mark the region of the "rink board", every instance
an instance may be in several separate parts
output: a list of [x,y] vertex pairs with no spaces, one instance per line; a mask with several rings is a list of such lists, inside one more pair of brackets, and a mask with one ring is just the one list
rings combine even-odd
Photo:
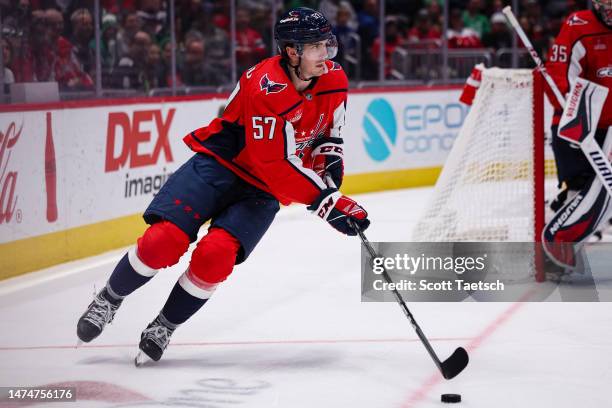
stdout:
[[[192,153],[181,140],[185,134],[206,124],[218,114],[228,95],[105,101],[92,101],[31,105],[11,105],[0,108],[0,257],[0,279],[131,244],[146,226],[139,216],[163,183]],[[467,108],[458,103],[459,88],[453,87],[432,88],[352,90],[348,100],[347,123],[344,129],[346,174],[343,191],[349,194],[434,184],[446,156],[467,112]]]

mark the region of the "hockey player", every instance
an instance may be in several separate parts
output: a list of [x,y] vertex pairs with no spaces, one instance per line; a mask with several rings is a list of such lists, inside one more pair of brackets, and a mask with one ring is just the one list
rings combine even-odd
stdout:
[[223,116],[185,136],[184,141],[196,154],[172,175],[145,211],[144,219],[150,225],[138,242],[118,263],[105,286],[78,321],[77,334],[81,341],[88,342],[96,338],[113,318],[124,298],[146,283],[161,269],[175,264],[197,238],[198,229],[210,218],[211,223],[207,234],[198,243],[191,257],[189,266],[176,283],[161,311],[142,333],[136,363],[146,361],[145,355],[156,361],[160,359],[174,330],[204,305],[216,288],[232,271],[235,265],[245,261],[271,224],[281,204],[302,203],[316,215],[344,234],[356,235],[353,225],[365,231],[369,224],[366,211],[354,201],[337,191],[343,180],[342,138],[348,83],[347,78],[340,65],[329,60],[337,53],[337,44],[329,23],[321,13],[307,8],[297,8],[284,14],[275,25],[275,37],[281,54],[264,60],[244,73],[229,98]]
[[[563,25],[559,34],[549,52],[546,68],[563,95],[567,94],[580,77],[612,90],[612,0],[592,0],[593,10],[584,10],[571,14]],[[599,194],[595,190],[588,194],[595,179],[595,172],[582,151],[559,137],[559,123],[563,112],[555,97],[551,93],[549,99],[555,106],[552,128],[552,142],[561,190],[558,196],[551,204],[551,208],[557,213],[553,219],[566,219],[560,212],[567,208],[577,214],[560,228],[556,225],[552,228],[545,230],[544,240],[551,242],[581,242],[594,232],[607,210],[608,204],[605,193]],[[604,145],[607,131],[612,124],[612,91],[605,101],[597,127],[595,138],[600,146]],[[568,207],[569,202],[580,193],[580,208]]]

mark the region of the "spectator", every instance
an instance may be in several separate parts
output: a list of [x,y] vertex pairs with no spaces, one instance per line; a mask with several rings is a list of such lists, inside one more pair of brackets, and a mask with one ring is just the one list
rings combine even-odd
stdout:
[[433,27],[431,21],[429,13],[427,9],[421,9],[418,13],[415,24],[408,32],[408,42],[412,43],[417,46],[421,44],[426,47],[432,46],[436,46],[441,36],[440,31]]
[[349,18],[348,25],[351,29],[357,29],[358,24],[356,14],[352,6],[349,1],[335,0],[322,0],[319,5],[318,11],[326,17],[332,26],[332,27],[337,25],[337,19],[338,11],[341,5],[346,9],[348,9],[349,14]]
[[492,15],[496,13],[501,13],[504,7],[505,7],[504,0],[493,0],[491,10],[491,15]]
[[118,57],[120,58],[129,54],[131,44],[136,33],[140,30],[142,26],[142,22],[140,18],[136,12],[128,12],[124,17],[122,25],[117,34],[117,39]]
[[355,43],[354,36],[356,34],[356,30],[350,26],[351,10],[344,2],[340,2],[337,13],[336,19],[336,24],[332,30],[338,41],[338,53],[335,59],[340,62],[350,78],[352,73],[346,65],[345,60],[345,55],[350,54],[355,55],[357,44]]
[[358,30],[362,38],[363,42],[368,44],[368,46],[372,44],[374,40],[378,35],[378,4],[377,0],[364,0],[363,9],[358,14]]
[[10,42],[4,39],[0,41],[2,47],[4,71],[3,82],[4,80],[4,88],[1,92],[8,92],[10,84],[15,83],[15,77],[12,71],[9,67],[11,63],[12,55],[12,50]]
[[201,15],[199,20],[195,21],[190,30],[185,36],[185,46],[187,43],[187,37],[192,31],[197,31],[201,40],[202,38],[206,45],[205,50],[205,60],[208,61],[212,69],[220,73],[225,79],[223,83],[229,83],[231,61],[230,38],[228,32],[222,28],[225,22],[221,16],[210,13]]
[[71,16],[72,34],[71,42],[72,46],[72,52],[74,59],[79,65],[80,69],[87,74],[91,75],[94,71],[95,65],[95,55],[93,51],[89,46],[90,42],[93,37],[93,21],[91,13],[86,9],[82,8],[74,11]]
[[144,67],[143,85],[145,92],[149,92],[153,88],[166,87],[163,66],[161,62],[161,48],[156,44],[152,44],[148,49]]
[[[384,54],[385,74],[385,78],[389,77],[391,70],[391,55],[395,50],[404,40],[400,33],[397,18],[393,16],[388,16],[385,21],[385,47]],[[379,56],[380,48],[380,43],[379,38],[374,40],[371,52],[373,60],[377,61]]]
[[36,10],[25,16],[21,23],[28,23],[25,27],[15,27],[15,37],[10,39],[14,41],[12,48],[15,52],[12,59],[12,63],[10,67],[15,77],[15,82],[27,82],[46,81],[51,79],[51,61],[49,61],[48,48],[48,42],[46,22],[43,10]]
[[198,86],[208,86],[219,85],[223,83],[219,77],[219,73],[213,70],[211,70],[205,62],[205,43],[201,40],[195,40],[187,42],[186,46],[184,63],[181,72],[182,81],[187,85]]
[[535,49],[542,55],[546,55],[549,41],[548,37],[555,38],[548,34],[546,28],[550,26],[549,18],[543,15],[540,4],[535,0],[527,0],[524,15],[529,21],[532,30],[530,39],[532,40]]
[[[119,47],[117,39],[118,31],[118,25],[116,15],[109,13],[103,16],[101,28],[101,42],[100,46],[101,56],[101,62],[103,71],[110,73],[119,60]],[[95,51],[95,39],[93,39],[90,44],[90,48]]]
[[[535,50],[539,55],[547,55],[543,52],[547,51],[548,45],[548,39],[544,37],[542,26],[538,24],[532,25],[531,20],[526,16],[521,16],[519,19],[519,23],[529,39],[530,39]],[[519,46],[524,47],[523,43],[519,39]]]
[[10,0],[6,2],[0,2],[0,10],[2,13],[2,22],[3,36],[9,36],[13,38],[18,37],[22,37],[27,32],[30,27],[32,15],[32,8],[29,0]]
[[55,41],[59,41],[63,43],[69,44],[69,42],[63,35],[65,28],[64,17],[60,11],[51,8],[45,11],[45,20],[47,27],[47,32],[51,43],[54,43]]
[[271,9],[263,3],[255,3],[251,9],[250,7],[251,17],[250,27],[259,33],[261,36],[267,51],[266,56],[269,56],[277,51],[272,49],[272,27],[274,18],[271,18]]
[[[160,67],[161,67],[159,87],[172,87],[172,45],[170,41],[167,41],[162,44],[161,51],[161,56]],[[178,69],[177,67],[176,82],[177,87],[182,85],[180,77],[178,74]]]
[[[108,13],[102,17],[100,50],[101,58],[102,80],[103,86],[112,86],[112,71],[117,64],[120,58],[119,45],[117,38],[118,34],[118,25],[116,15]],[[96,47],[95,38],[90,41],[90,48],[95,55]]]
[[266,51],[261,35],[250,27],[250,17],[248,9],[238,9],[236,13],[236,56],[238,72],[238,76],[265,57]]
[[467,8],[463,13],[463,23],[465,27],[473,29],[477,34],[480,39],[482,36],[490,31],[490,26],[489,21],[487,17],[481,13],[481,0],[469,0]]
[[54,9],[47,9],[45,13],[47,24],[47,34],[49,42],[48,49],[48,59],[52,68],[52,77],[58,84],[61,90],[78,90],[91,89],[93,86],[93,81],[90,75],[83,71],[79,62],[73,52],[73,46],[62,34],[64,30],[64,19],[62,14],[58,11]]
[[572,13],[588,8],[587,4],[587,0],[566,0],[566,16],[563,17],[565,17],[569,16]]
[[441,37],[443,22],[443,12],[441,4],[437,1],[431,1],[427,8],[428,13],[431,24],[431,28],[438,31]]
[[512,35],[507,24],[505,16],[501,13],[496,13],[492,15],[490,20],[491,24],[491,31],[483,36],[482,42],[485,47],[489,47],[498,50],[502,48],[512,48]]
[[377,0],[364,0],[363,8],[358,14],[358,20],[359,24],[358,33],[360,35],[362,48],[362,55],[366,57],[362,61],[362,71],[365,79],[376,79],[377,66],[378,57],[372,60],[372,55],[371,48],[375,39],[378,37],[379,24],[378,17],[378,4]]
[[151,38],[149,34],[144,31],[140,31],[135,34],[130,47],[130,51],[127,56],[122,57],[112,75],[112,85],[117,88],[130,89],[144,89],[144,65],[148,50],[151,44]]
[[461,10],[457,9],[453,9],[450,13],[449,24],[449,28],[447,34],[449,48],[479,48],[482,46],[477,32],[471,28],[464,26]]
[[166,17],[166,12],[162,8],[162,4],[161,0],[140,0],[140,10],[136,13],[143,23],[141,29],[142,30],[148,33],[152,40],[156,42],[160,42],[168,36],[167,29],[165,25]]

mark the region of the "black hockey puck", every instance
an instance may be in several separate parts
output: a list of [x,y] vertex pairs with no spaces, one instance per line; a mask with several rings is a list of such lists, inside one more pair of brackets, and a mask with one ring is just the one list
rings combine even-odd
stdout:
[[442,394],[441,397],[441,401],[445,403],[456,403],[461,402],[461,395],[459,394]]

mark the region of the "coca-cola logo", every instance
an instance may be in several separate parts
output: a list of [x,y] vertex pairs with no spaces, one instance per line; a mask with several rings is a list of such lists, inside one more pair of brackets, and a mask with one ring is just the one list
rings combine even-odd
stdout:
[[0,131],[0,220],[0,224],[7,223],[11,221],[16,212],[16,206],[18,198],[15,194],[18,176],[18,172],[9,170],[8,168],[12,152],[12,148],[16,145],[20,137],[23,125],[17,130],[14,122],[12,121],[5,132]]

